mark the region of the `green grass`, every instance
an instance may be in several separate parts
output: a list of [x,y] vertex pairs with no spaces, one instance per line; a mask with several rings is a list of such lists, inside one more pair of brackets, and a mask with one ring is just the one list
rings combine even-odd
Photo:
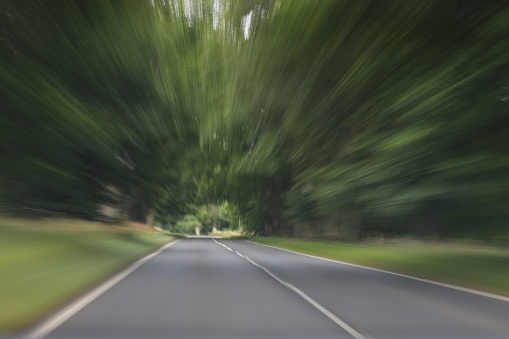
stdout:
[[0,270],[2,277],[0,281],[0,332],[13,331],[29,325],[57,307],[62,305],[125,266],[135,259],[151,251],[172,239],[171,237],[146,230],[124,227],[102,225],[94,223],[50,222],[12,222],[0,220]]
[[431,242],[403,241],[387,243],[374,242],[362,243],[346,243],[331,241],[278,238],[265,238],[257,237],[250,240],[260,243],[309,254],[372,267],[461,286],[509,296],[509,251],[506,249],[456,243],[441,243]]

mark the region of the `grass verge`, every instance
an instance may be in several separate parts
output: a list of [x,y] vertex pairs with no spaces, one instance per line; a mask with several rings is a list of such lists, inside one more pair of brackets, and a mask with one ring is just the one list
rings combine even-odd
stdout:
[[171,236],[159,234],[147,227],[133,226],[115,226],[96,223],[61,221],[38,221],[0,220],[0,271],[2,275],[0,282],[0,332],[8,332],[18,330],[33,323],[52,310],[62,305],[125,266],[134,260],[172,240]]
[[270,245],[312,255],[328,258],[428,279],[493,293],[509,296],[509,253],[507,249],[455,243],[451,243],[408,241],[397,241],[389,243],[372,242],[364,243],[345,243],[333,241],[295,239],[291,238],[267,238],[256,237],[248,239],[262,244]]

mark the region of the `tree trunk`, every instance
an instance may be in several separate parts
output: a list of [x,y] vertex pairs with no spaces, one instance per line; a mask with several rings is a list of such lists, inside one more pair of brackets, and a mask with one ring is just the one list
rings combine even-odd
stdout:
[[269,236],[273,235],[278,236],[285,236],[292,233],[287,223],[283,214],[284,212],[285,204],[284,195],[288,189],[290,182],[288,175],[276,175],[269,180],[269,183],[265,190],[263,207],[264,205],[265,219],[264,235]]

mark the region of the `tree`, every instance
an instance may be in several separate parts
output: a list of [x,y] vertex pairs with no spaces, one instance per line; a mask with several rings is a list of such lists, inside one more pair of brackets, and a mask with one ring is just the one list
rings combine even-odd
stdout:
[[202,226],[196,217],[192,215],[186,215],[176,223],[174,228],[176,232],[184,234],[194,234],[196,228],[201,228]]
[[335,1],[229,0],[177,1],[149,0],[115,3],[108,1],[39,1],[28,4],[7,0],[2,3],[0,12],[1,84],[0,196],[3,208],[12,213],[65,214],[94,219],[101,204],[118,206],[123,218],[145,221],[155,214],[156,221],[168,227],[193,212],[206,229],[241,223],[243,231],[256,234],[330,236],[357,239],[365,234],[472,235],[492,238],[504,230],[507,217],[509,158],[506,150],[509,52],[505,38],[509,29],[509,5],[501,1],[488,4],[477,1],[448,2],[428,0],[417,3],[405,1]]

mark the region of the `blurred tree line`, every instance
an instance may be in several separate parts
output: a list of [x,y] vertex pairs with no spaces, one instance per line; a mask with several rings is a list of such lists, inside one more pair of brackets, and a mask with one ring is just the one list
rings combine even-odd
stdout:
[[0,5],[0,133],[0,194],[4,211],[19,214],[64,214],[97,219],[101,206],[114,206],[120,218],[174,225],[186,215],[200,215],[195,206],[217,205],[226,200],[245,231],[266,235],[323,236],[354,239],[371,234],[402,234],[494,238],[508,233],[509,201],[509,4],[505,1],[346,1],[221,0],[53,1],[22,2],[7,0]]
[[209,204],[205,205],[189,205],[189,214],[182,216],[175,222],[168,222],[163,219],[158,221],[162,227],[171,231],[184,234],[195,234],[195,229],[198,228],[201,235],[221,231],[226,229],[231,230],[237,230],[240,226],[239,220],[235,206],[229,205],[226,201],[220,205]]

